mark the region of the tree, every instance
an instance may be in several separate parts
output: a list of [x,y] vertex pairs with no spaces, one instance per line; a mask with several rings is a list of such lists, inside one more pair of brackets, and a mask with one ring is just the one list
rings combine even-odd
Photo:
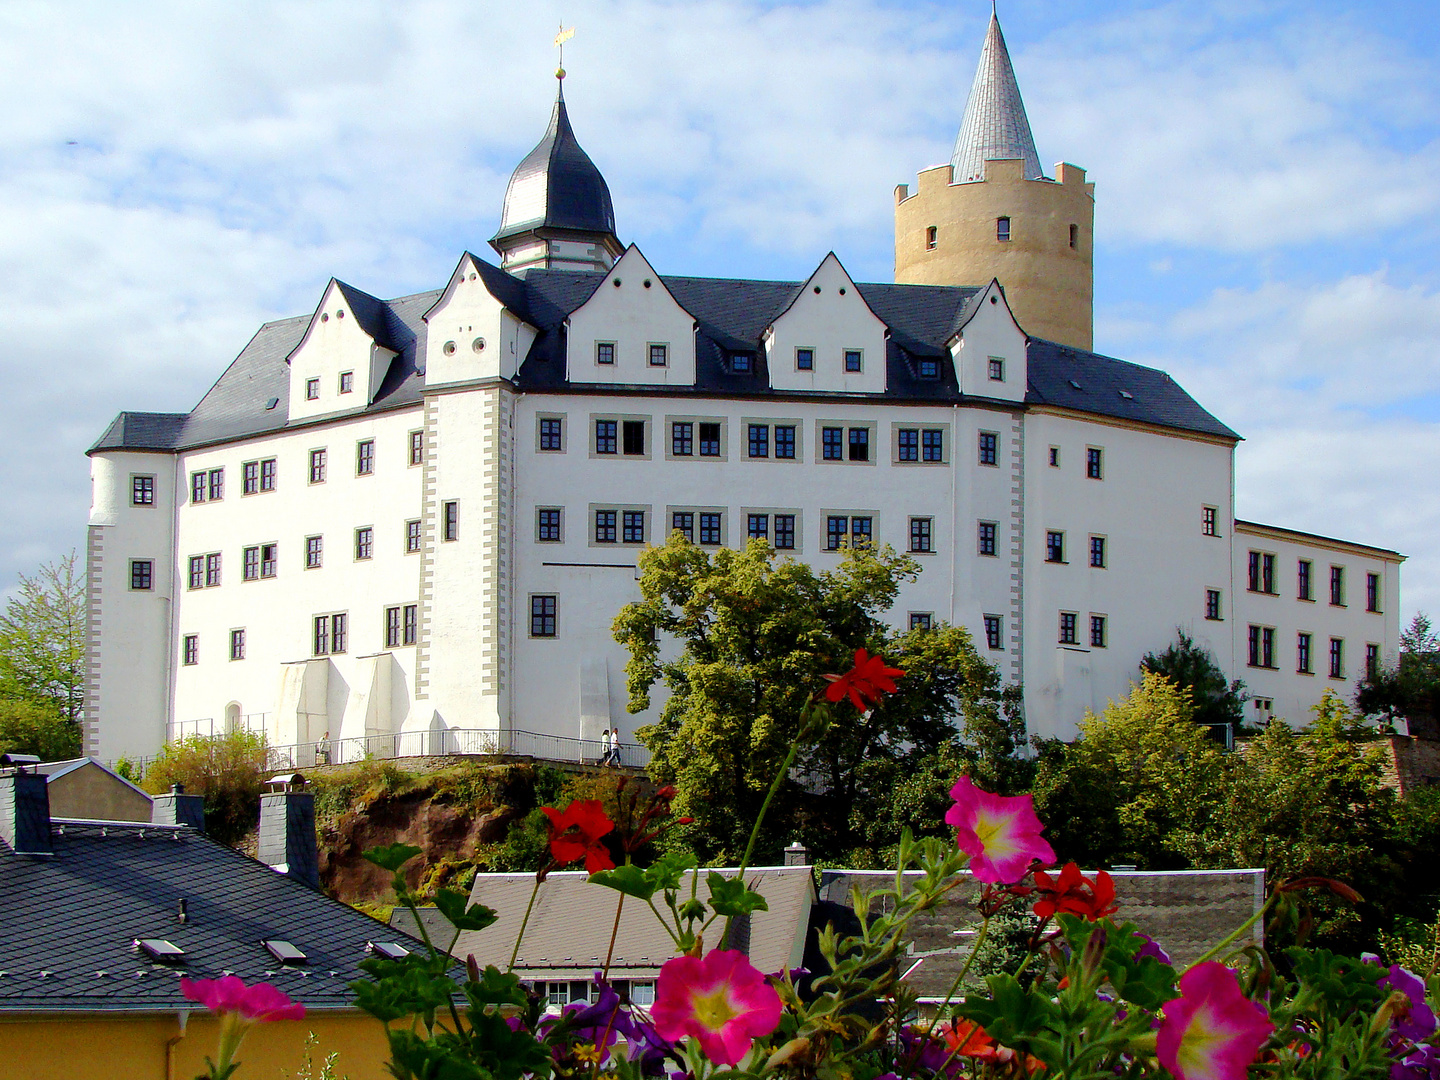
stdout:
[[86,629],[85,579],[78,566],[77,555],[73,552],[55,562],[43,564],[32,578],[21,574],[18,588],[0,619],[0,699],[53,703],[57,713],[72,724],[78,725],[84,701],[83,675]]
[[1410,733],[1433,739],[1440,738],[1436,712],[1437,699],[1440,695],[1440,636],[1435,633],[1428,617],[1420,611],[1400,636],[1400,651],[1395,662],[1368,673],[1357,686],[1354,700],[1357,711],[1366,716],[1382,718],[1390,722],[1400,719],[1407,720]]
[[233,845],[257,827],[260,796],[269,771],[266,767],[268,755],[264,735],[244,728],[216,736],[194,735],[165,745],[146,771],[142,785],[151,794],[163,794],[175,784],[182,784],[189,793],[204,796],[205,831],[219,842]]
[[614,621],[614,637],[630,650],[627,675],[632,713],[648,708],[657,681],[670,691],[658,720],[637,733],[652,752],[651,776],[677,787],[676,813],[696,818],[695,824],[674,834],[711,862],[737,859],[744,847],[754,812],[795,738],[801,704],[824,685],[821,674],[848,669],[855,649],[863,647],[906,671],[898,693],[864,717],[843,702],[828,733],[802,752],[794,776],[778,795],[759,849],[772,855],[799,830],[814,852],[842,853],[865,841],[855,823],[867,819],[903,767],[957,738],[956,714],[989,731],[1006,706],[997,670],[978,656],[965,630],[947,626],[897,633],[882,621],[903,584],[917,577],[919,565],[889,548],[847,551],[836,569],[823,573],[777,554],[762,541],[712,554],[673,535],[668,543],[641,556],[640,601],[627,605]]
[[1190,691],[1193,708],[1193,721],[1211,727],[1227,726],[1237,733],[1244,721],[1244,703],[1248,698],[1241,680],[1229,682],[1209,651],[1196,643],[1183,629],[1177,628],[1177,641],[1158,654],[1148,652],[1141,661],[1141,671],[1155,673]]
[[34,754],[46,761],[68,760],[78,757],[81,752],[81,740],[78,725],[60,716],[49,702],[22,700],[0,700],[0,753],[8,752]]

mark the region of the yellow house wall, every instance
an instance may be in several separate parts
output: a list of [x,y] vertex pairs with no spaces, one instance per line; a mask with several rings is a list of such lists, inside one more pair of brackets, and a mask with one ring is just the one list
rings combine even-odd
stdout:
[[[951,165],[920,172],[915,194],[903,185],[896,189],[895,236],[895,282],[912,284],[985,286],[992,278],[999,280],[1020,326],[1030,335],[1086,349],[1093,345],[1093,255],[1094,183],[1086,183],[1084,170],[1062,163],[1057,168],[1057,181],[1026,180],[1019,160],[987,161],[985,181],[959,184],[951,183]],[[996,218],[1011,218],[1011,241],[997,241]],[[927,230],[933,226],[937,229],[936,248],[927,249]],[[1070,224],[1078,226],[1077,247],[1069,247]]]
[[108,774],[94,764],[82,766],[47,783],[51,817],[146,822],[151,820],[151,800]]
[[[0,1019],[0,1075],[7,1080],[190,1080],[206,1071],[204,1059],[217,1053],[219,1022],[213,1015],[191,1013],[183,1035],[175,1013],[115,1017],[39,1018]],[[279,1080],[297,1075],[304,1061],[306,1035],[313,1031],[318,1040],[311,1053],[316,1075],[329,1052],[338,1051],[335,1076],[352,1080],[387,1080],[388,1045],[380,1021],[357,1012],[314,1013],[302,1021],[256,1024],[250,1029],[235,1058],[242,1063],[235,1080]]]

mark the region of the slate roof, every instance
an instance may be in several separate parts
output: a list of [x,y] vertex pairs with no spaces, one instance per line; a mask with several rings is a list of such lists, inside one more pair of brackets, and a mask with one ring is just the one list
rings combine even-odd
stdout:
[[[121,413],[91,450],[179,450],[280,431],[288,427],[288,357],[305,333],[311,315],[266,322],[196,407],[189,414]],[[614,391],[659,396],[794,396],[770,389],[761,335],[797,294],[801,282],[660,276],[662,282],[696,321],[697,380],[693,388],[584,384],[582,393]],[[1033,338],[1028,347],[1029,384],[1025,401],[1232,439],[1240,436],[1205,411],[1166,372]],[[951,363],[940,363],[940,378],[922,378],[919,365],[923,359],[947,359],[949,342],[982,291],[977,287],[856,283],[864,300],[890,330],[887,345],[887,400],[962,404]],[[539,332],[514,381],[520,389],[532,392],[564,392],[572,388],[565,378],[566,319],[590,297],[605,277],[599,272],[532,270],[519,279],[471,254],[493,295]],[[424,314],[436,303],[442,289],[381,301],[341,284],[363,327],[397,355],[368,408],[369,412],[417,404],[423,395]],[[736,372],[731,361],[736,352],[753,356],[750,372]],[[330,415],[303,423],[328,422]]]
[[[229,971],[249,982],[266,980],[314,1010],[353,1007],[346,983],[358,979],[367,941],[398,941],[419,949],[385,925],[184,826],[103,823],[52,819],[53,856],[18,855],[0,843],[0,1012],[167,1011],[199,1008],[181,995],[179,977],[216,978]],[[154,964],[130,947],[136,938],[163,938],[186,952],[183,964]],[[308,955],[308,966],[285,968],[278,964],[260,943],[267,938],[287,939]],[[186,901],[187,923],[178,922],[179,900]]]
[[952,156],[953,180],[957,183],[985,180],[985,161],[997,159],[1022,159],[1026,179],[1043,179],[1044,175],[1006,45],[996,16],[993,11]]

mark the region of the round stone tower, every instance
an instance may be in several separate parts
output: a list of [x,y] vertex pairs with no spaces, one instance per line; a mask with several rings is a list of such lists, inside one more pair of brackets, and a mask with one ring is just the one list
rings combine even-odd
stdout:
[[951,163],[921,172],[913,195],[906,184],[896,188],[895,241],[895,279],[898,283],[981,286],[997,278],[1021,327],[1032,336],[1090,350],[1093,340],[1093,246],[1094,184],[1086,181],[1084,170],[1062,162],[1053,180],[1044,176],[998,20],[993,13]]

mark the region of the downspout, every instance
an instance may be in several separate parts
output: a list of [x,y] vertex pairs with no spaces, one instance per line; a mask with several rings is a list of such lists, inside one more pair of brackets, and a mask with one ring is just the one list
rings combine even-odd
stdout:
[[166,1041],[165,1048],[166,1080],[177,1080],[174,1049],[186,1036],[189,1013],[188,1009],[177,1012],[176,1016],[179,1030],[178,1034]]
[[955,593],[956,581],[956,562],[960,552],[959,537],[958,506],[957,498],[959,458],[955,451],[955,439],[959,431],[959,407],[957,403],[952,406],[951,450],[952,455],[951,492],[952,516],[952,551],[949,563],[950,582],[949,613],[948,621],[953,627],[955,623],[956,609]]

